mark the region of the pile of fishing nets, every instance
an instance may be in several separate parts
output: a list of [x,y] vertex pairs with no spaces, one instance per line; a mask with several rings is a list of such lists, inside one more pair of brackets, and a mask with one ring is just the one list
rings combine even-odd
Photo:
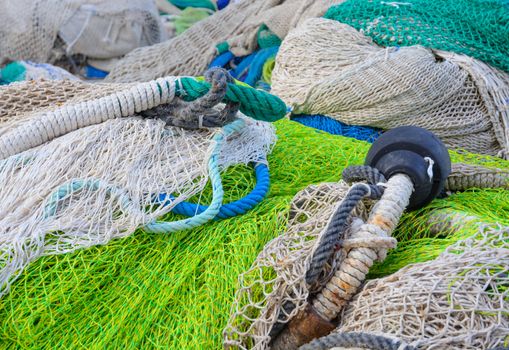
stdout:
[[[13,281],[29,263],[42,255],[60,254],[95,245],[108,243],[111,239],[128,236],[141,226],[148,232],[172,232],[200,225],[215,217],[222,203],[221,171],[231,165],[266,161],[266,156],[275,141],[274,132],[269,123],[250,119],[241,114],[234,114],[232,122],[219,131],[201,126],[221,111],[213,109],[212,96],[205,95],[194,102],[185,102],[179,96],[198,98],[206,86],[192,78],[182,79],[169,77],[146,83],[132,84],[90,84],[68,81],[26,82],[11,84],[1,89],[0,146],[1,217],[0,222],[0,294],[5,294]],[[247,113],[267,121],[277,119],[277,107],[284,109],[276,98],[231,84],[227,95],[218,94],[219,102],[223,96],[234,100]],[[214,194],[210,207],[187,220],[168,223],[156,221],[178,204],[202,191],[209,178],[213,182]],[[160,105],[167,106],[170,116],[142,114]],[[197,126],[191,131],[176,126],[193,125]],[[252,102],[244,96],[254,93]],[[201,103],[209,109],[204,109],[194,103]],[[213,87],[221,82],[212,80]]]
[[[55,346],[71,346],[77,343],[87,347],[120,347],[221,348],[222,332],[228,320],[239,273],[248,269],[265,244],[285,230],[292,196],[312,183],[338,181],[343,168],[351,164],[361,164],[370,145],[350,138],[330,135],[289,121],[276,122],[278,141],[268,159],[271,172],[271,186],[269,196],[252,211],[240,217],[209,223],[191,230],[169,234],[155,234],[139,230],[133,235],[120,240],[113,240],[106,245],[77,251],[71,254],[43,257],[33,262],[12,286],[11,291],[0,300],[0,313],[2,321],[0,344],[8,346],[15,344],[26,347]],[[394,236],[399,242],[397,248],[390,251],[384,263],[371,269],[372,276],[384,276],[412,263],[433,259],[449,245],[476,232],[476,225],[472,223],[453,231],[438,231],[430,222],[436,213],[467,213],[478,221],[508,225],[509,209],[506,190],[486,189],[462,192],[434,202],[423,210],[405,214]],[[223,174],[225,202],[241,198],[252,190],[254,179],[249,167],[237,166]],[[453,161],[509,170],[509,162],[489,157],[452,154]],[[209,186],[198,196],[204,204],[211,200],[212,192]],[[174,220],[176,216],[170,215],[165,220]]]
[[[278,333],[291,320],[298,317],[312,303],[315,310],[322,310],[330,321],[337,316],[331,311],[338,306],[329,304],[327,292],[336,295],[349,291],[344,282],[340,287],[329,286],[332,277],[348,260],[351,271],[339,275],[361,290],[339,315],[337,332],[365,332],[386,335],[402,339],[415,346],[452,346],[456,348],[487,349],[504,344],[509,333],[507,286],[508,228],[496,226],[507,221],[497,221],[488,228],[473,211],[450,207],[427,208],[425,215],[419,214],[404,218],[397,233],[399,253],[389,252],[388,260],[398,265],[406,259],[427,261],[431,252],[435,252],[440,239],[447,243],[474,234],[466,243],[458,243],[433,261],[406,267],[394,274],[379,280],[368,281],[364,286],[353,282],[373,265],[362,253],[367,255],[369,247],[377,247],[371,259],[382,261],[386,258],[387,250],[393,244],[391,237],[359,236],[357,232],[373,208],[373,200],[366,199],[355,207],[345,232],[341,233],[342,241],[332,260],[319,275],[319,285],[309,285],[306,274],[311,270],[313,254],[326,231],[332,216],[351,187],[344,181],[309,186],[295,196],[289,210],[287,227],[284,232],[266,245],[251,267],[239,277],[239,286],[230,319],[224,333],[226,347],[249,349],[266,349],[273,346]],[[386,262],[376,267],[372,276],[380,274],[379,267],[391,265]],[[317,297],[321,285],[324,292]],[[457,257],[450,252],[463,254]],[[423,229],[428,233],[421,237]],[[315,348],[328,349],[334,346]]]
[[371,38],[345,24],[330,19],[309,19],[290,33],[280,47],[272,77],[272,92],[292,106],[294,114],[324,114],[345,123],[388,129],[403,125],[415,125],[429,129],[439,136],[449,147],[479,153],[503,156],[509,149],[509,110],[507,102],[509,95],[509,75],[480,61],[463,55],[429,49],[419,46],[382,48],[374,44]]
[[[509,150],[509,79],[507,73],[507,5],[502,1],[389,2],[358,0],[270,0],[218,1],[206,0],[110,1],[28,1],[0,3],[0,62],[10,64],[1,71],[0,107],[0,348],[82,347],[89,348],[268,348],[272,336],[309,305],[319,291],[303,279],[317,240],[349,186],[340,179],[343,168],[363,162],[370,145],[385,129],[411,124],[431,129],[452,149],[453,172],[447,182],[447,192],[423,209],[404,214],[361,288],[336,320],[336,334],[308,346],[327,346],[361,331],[363,337],[384,336],[417,347],[489,348],[508,344],[507,249],[509,162],[503,159]],[[217,82],[178,76],[202,75],[208,67],[222,67],[243,84],[229,79],[222,95]],[[84,83],[58,69],[31,61],[55,64],[70,71],[86,65],[85,77],[103,77],[111,70],[104,83]],[[365,220],[374,202],[366,200],[359,205],[349,232],[354,232],[357,220]],[[338,266],[328,265],[319,278],[324,284]],[[287,120],[271,123],[291,110],[291,118],[314,128]],[[256,191],[263,173],[263,194]],[[260,90],[271,91],[286,103]],[[341,263],[342,249],[335,255]],[[267,165],[271,173],[268,189]]]
[[257,34],[261,26],[265,25],[280,38],[284,38],[290,29],[306,18],[323,15],[330,6],[338,2],[333,0],[320,1],[302,0],[294,1],[266,0],[255,0],[251,1],[241,1],[229,4],[226,8],[197,23],[180,35],[163,43],[133,50],[120,61],[109,74],[107,79],[113,82],[122,82],[145,81],[167,75],[179,75],[183,74],[198,75],[202,73],[217,55],[229,50],[236,56],[244,56],[253,52],[257,46]]
[[82,67],[91,62],[98,68],[108,69],[116,62],[115,60],[138,47],[159,43],[167,38],[155,4],[152,0],[115,0],[111,1],[55,0],[43,1],[21,0],[5,0],[0,5],[0,64],[10,61],[27,60],[42,63],[56,64],[73,73],[78,73]]

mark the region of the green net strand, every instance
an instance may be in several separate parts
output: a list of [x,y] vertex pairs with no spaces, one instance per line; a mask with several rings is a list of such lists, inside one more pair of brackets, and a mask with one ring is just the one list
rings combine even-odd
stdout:
[[[343,169],[348,166],[363,163],[371,144],[350,138],[328,134],[288,120],[276,121],[278,141],[268,160],[271,166],[271,184],[269,196],[254,209],[242,216],[208,224],[191,230],[170,235],[146,233],[140,230],[130,237],[112,241],[106,245],[80,250],[70,254],[43,257],[32,263],[14,284],[9,294],[0,299],[0,349],[86,348],[91,349],[222,349],[222,330],[228,319],[239,274],[248,269],[265,244],[285,230],[286,216],[293,196],[308,185],[324,182],[337,182]],[[421,210],[404,214],[394,235],[398,241],[398,247],[390,251],[386,260],[373,266],[370,277],[384,276],[408,264],[433,259],[450,245],[477,232],[477,222],[509,225],[509,197],[506,190],[471,189],[433,202]],[[224,201],[232,201],[243,197],[253,188],[255,180],[250,167],[239,165],[228,169],[223,173]],[[473,221],[456,222],[455,229],[437,233],[430,222],[437,212],[459,213],[474,217]],[[509,162],[493,157],[451,152],[453,161],[509,170]],[[213,196],[210,184],[200,196],[200,201],[209,202]],[[164,219],[173,220],[180,217],[170,214]]]
[[181,12],[176,18],[174,22],[176,34],[180,35],[195,24],[202,20],[211,16],[214,12],[208,9],[200,8],[188,7]]
[[208,9],[214,11],[218,10],[215,1],[207,0],[168,0],[170,3],[176,6],[181,9],[192,8],[201,8]]
[[10,63],[0,70],[0,85],[3,85],[18,81],[22,81],[26,79],[25,78],[26,68],[21,62],[16,61]]
[[280,46],[282,42],[281,38],[280,38],[274,33],[264,24],[262,24],[259,29],[257,33],[257,41],[259,48],[263,49],[276,46]]
[[324,17],[342,22],[362,31],[381,46],[402,46],[421,45],[429,48],[443,50],[471,56],[503,70],[509,73],[509,2],[505,0],[413,0],[398,2],[371,0],[349,0],[341,4],[331,7],[326,13]]
[[[277,121],[285,116],[287,112],[286,104],[279,98],[264,91],[254,89],[243,84],[229,84],[227,90],[225,99],[232,102],[238,102],[240,105],[240,111],[254,119],[271,122]],[[180,79],[180,86],[177,87],[177,94],[187,101],[190,101],[202,96],[210,89],[210,84],[206,82],[197,80],[193,78],[184,77]]]

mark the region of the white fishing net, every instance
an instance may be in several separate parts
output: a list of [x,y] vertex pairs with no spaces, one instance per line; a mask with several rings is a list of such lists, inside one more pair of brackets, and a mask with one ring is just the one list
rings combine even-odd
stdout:
[[[236,293],[229,321],[224,331],[224,343],[226,347],[246,349],[267,349],[270,341],[269,333],[276,323],[286,323],[307,305],[310,292],[304,278],[317,239],[327,226],[330,218],[348,191],[349,185],[342,181],[338,183],[327,183],[309,186],[295,196],[291,204],[288,223],[286,231],[266,245],[249,270],[239,276],[239,287]],[[370,201],[366,200],[360,203],[351,216],[367,220],[367,205]],[[332,266],[328,266],[322,277],[329,275]],[[286,310],[282,307],[293,304],[293,309]],[[341,260],[341,256],[337,256],[337,261]],[[351,233],[348,228],[347,236]],[[341,249],[337,254],[342,254]]]
[[451,246],[435,260],[407,266],[396,273],[381,279],[368,281],[364,287],[348,305],[341,316],[337,332],[345,332],[358,331],[391,335],[406,341],[420,349],[490,349],[506,346],[509,338],[509,228],[483,226],[475,236]]
[[[224,143],[217,136],[224,133],[221,129],[186,130],[167,126],[161,120],[137,117],[138,112],[173,100],[175,95],[175,78],[170,77],[153,82],[138,84],[89,84],[70,81],[22,82],[0,88],[0,218],[0,295],[7,293],[10,285],[29,263],[41,255],[60,254],[99,244],[105,244],[112,239],[132,234],[138,228],[153,223],[176,205],[203,190],[211,173],[210,158],[218,152],[217,165],[219,171],[233,164],[264,160],[275,141],[275,131],[269,123],[255,121],[240,114],[239,130],[225,137]],[[171,194],[176,198],[163,205],[155,200],[159,194]]]
[[212,61],[217,54],[216,45],[227,41],[231,51],[238,56],[249,54],[256,48],[256,34],[262,24],[266,24],[274,33],[283,38],[289,30],[306,18],[323,15],[330,6],[340,3],[344,0],[244,0],[230,3],[226,8],[197,23],[180,35],[165,42],[155,45],[134,50],[118,63],[108,76],[108,80],[119,82],[145,81],[168,75],[200,75]]
[[56,45],[58,35],[65,44],[66,54],[78,54],[98,58],[110,58],[123,55],[137,47],[155,44],[165,39],[155,3],[153,0],[13,0],[2,0],[0,4],[0,63],[9,60],[29,60],[52,63],[62,55]]
[[[477,235],[450,247],[435,260],[408,266],[396,273],[381,279],[368,281],[359,291],[352,301],[346,303],[339,316],[338,332],[363,332],[393,336],[423,349],[488,349],[503,345],[509,336],[509,228],[482,226]],[[373,264],[358,254],[352,254],[348,241],[359,229],[374,206],[371,200],[361,201],[353,213],[341,247],[335,254],[334,258],[324,269],[316,286],[306,285],[305,278],[314,250],[330,219],[349,189],[345,182],[311,185],[297,194],[291,204],[286,231],[266,245],[249,270],[241,274],[230,318],[223,333],[225,347],[248,349],[269,349],[273,329],[283,330],[289,321],[300,316],[309,304],[323,317],[334,320],[336,316],[323,309],[323,301],[330,296],[321,289],[341,267],[342,262],[349,256],[351,266],[365,272]],[[440,231],[458,229],[447,224],[451,218],[444,219],[437,216],[430,224]],[[477,225],[471,219],[461,216],[461,225]],[[353,283],[357,275],[351,271],[348,280]],[[333,309],[337,304],[326,304]],[[340,296],[332,296],[335,301]]]
[[447,146],[492,155],[502,155],[509,150],[509,75],[474,59],[460,55],[430,50],[419,46],[383,48],[375,45],[371,39],[349,26],[333,20],[314,18],[307,20],[289,33],[280,47],[272,77],[272,91],[292,107],[295,114],[323,114],[352,125],[365,125],[387,129],[403,125],[416,125],[436,133]]

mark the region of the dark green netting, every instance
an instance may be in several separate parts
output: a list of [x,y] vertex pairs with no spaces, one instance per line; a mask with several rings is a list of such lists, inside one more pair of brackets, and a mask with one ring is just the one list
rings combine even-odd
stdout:
[[372,0],[349,0],[341,4],[330,8],[325,15],[325,18],[336,20],[363,31],[378,44],[384,46],[401,46],[422,45],[426,47],[464,54],[478,59],[509,72],[509,1],[505,0],[411,0],[399,2]]

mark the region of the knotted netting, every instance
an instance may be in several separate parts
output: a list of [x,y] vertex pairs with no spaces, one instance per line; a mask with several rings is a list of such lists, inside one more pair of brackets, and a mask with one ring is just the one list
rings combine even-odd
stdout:
[[52,63],[60,59],[64,55],[80,54],[90,57],[102,59],[121,56],[140,46],[150,45],[160,42],[165,39],[164,31],[160,22],[156,6],[152,0],[114,0],[110,1],[92,0],[5,0],[0,3],[0,63],[10,60],[31,60],[43,63]]
[[280,38],[284,38],[290,29],[306,18],[323,15],[331,5],[341,3],[343,0],[324,0],[320,1],[304,0],[283,1],[279,0],[242,0],[230,4],[224,9],[197,23],[180,35],[165,42],[147,47],[136,49],[124,57],[114,68],[106,78],[111,81],[121,82],[145,81],[167,75],[180,75],[184,74],[197,75],[202,73],[206,69],[218,52],[217,45],[227,43],[226,47],[237,56],[242,56],[253,52],[256,46],[256,37],[260,27],[264,24]]
[[[297,194],[292,201],[288,215],[288,226],[284,232],[266,245],[249,270],[239,276],[239,284],[229,321],[224,331],[224,343],[226,347],[246,349],[267,349],[271,340],[271,332],[274,327],[285,324],[305,308],[312,293],[304,278],[318,239],[326,228],[337,206],[346,195],[350,186],[342,181],[338,183],[325,183],[309,186]],[[359,222],[365,221],[372,201],[359,202],[353,212],[349,223],[350,227],[358,227]],[[336,266],[327,265],[320,277],[325,282]],[[338,250],[334,261],[339,261],[345,258],[345,250]],[[345,237],[349,237],[352,232],[349,227],[345,233]]]
[[[509,305],[508,282],[509,232],[506,227],[479,224],[475,217],[468,217],[452,212],[439,212],[429,218],[428,225],[435,225],[435,236],[468,225],[478,233],[451,246],[435,260],[408,266],[393,274],[378,280],[370,280],[364,285],[356,281],[357,274],[372,266],[362,255],[352,255],[353,248],[359,243],[356,232],[373,206],[370,200],[361,201],[354,210],[340,247],[321,273],[318,285],[306,285],[305,276],[311,263],[311,258],[334,212],[348,192],[349,186],[343,182],[310,186],[297,194],[291,204],[287,229],[284,233],[268,243],[250,268],[239,277],[239,286],[228,324],[224,331],[224,343],[226,347],[249,349],[267,349],[280,331],[310,304],[322,307],[326,293],[320,290],[349,255],[351,271],[343,276],[348,282],[361,287],[357,295],[346,304],[338,318],[337,332],[362,332],[394,337],[419,348],[489,349],[504,345],[509,335],[509,319],[507,312]],[[372,246],[377,254],[372,258],[383,260],[390,245],[381,244],[381,238],[389,243],[390,238],[367,236],[361,246]]]
[[329,19],[314,18],[307,20],[290,32],[281,45],[272,76],[272,92],[292,106],[294,114],[323,114],[352,125],[363,125],[387,129],[403,125],[416,125],[430,130],[440,137],[446,145],[454,149],[462,149],[477,153],[503,156],[509,149],[509,75],[478,60],[459,54],[433,50],[420,46],[382,48],[374,44],[372,39],[348,25]]
[[371,0],[348,0],[329,9],[324,17],[342,22],[362,31],[380,45],[385,46],[403,46],[420,45],[431,48],[463,54],[480,60],[505,71],[509,71],[509,42],[507,38],[509,34],[509,7],[506,0],[461,0],[457,1],[443,0],[429,1],[423,0],[393,1]]
[[[139,226],[150,232],[171,232],[197,226],[213,219],[222,202],[221,171],[233,164],[247,164],[251,162],[265,162],[266,156],[275,141],[274,128],[268,123],[251,119],[239,112],[235,121],[221,128],[188,130],[169,126],[162,120],[139,117],[141,112],[160,105],[176,103],[182,95],[193,95],[193,90],[185,91],[183,79],[168,77],[146,83],[132,84],[89,84],[72,81],[34,81],[10,84],[0,90],[0,205],[0,295],[7,293],[12,282],[30,262],[43,255],[68,253],[77,249],[106,243],[112,239],[131,235]],[[203,190],[209,178],[213,187],[213,198],[209,209],[189,219],[170,222],[158,222],[158,218],[169,212],[173,207]],[[157,200],[162,193],[164,200]]]
[[386,334],[403,340],[419,349],[445,348],[452,349],[493,349],[506,346],[509,338],[509,228],[495,225],[488,226],[484,225],[479,227],[478,233],[467,240],[461,241],[449,247],[436,259],[428,262],[410,265],[393,274],[383,278],[369,281],[347,306],[340,317],[340,322],[336,332],[362,332]]

